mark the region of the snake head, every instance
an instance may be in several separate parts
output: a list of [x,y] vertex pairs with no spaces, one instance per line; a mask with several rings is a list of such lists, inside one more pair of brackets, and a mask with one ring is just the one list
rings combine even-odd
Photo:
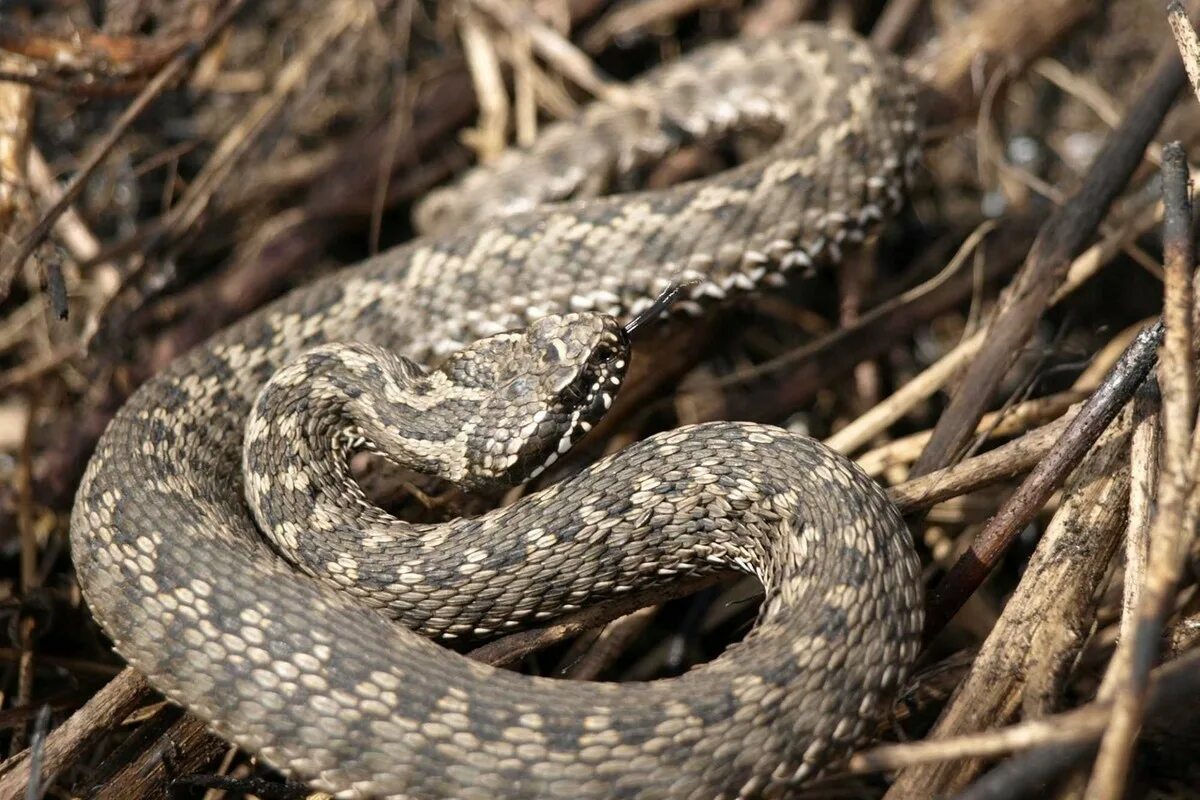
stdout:
[[466,455],[472,466],[462,483],[473,488],[518,483],[538,475],[572,447],[609,409],[624,377],[630,354],[629,337],[616,319],[596,312],[541,317],[524,330],[496,335],[479,341],[449,359],[443,368],[455,383],[487,388],[481,395],[476,422],[468,427]]

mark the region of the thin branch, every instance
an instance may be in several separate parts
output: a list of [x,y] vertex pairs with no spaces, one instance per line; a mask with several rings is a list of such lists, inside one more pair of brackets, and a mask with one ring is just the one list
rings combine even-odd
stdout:
[[1167,11],[1168,20],[1185,67],[1190,84],[1198,99],[1200,99],[1200,40],[1194,27],[1191,23],[1183,4],[1177,0],[1173,0],[1169,3]]
[[612,599],[567,615],[549,626],[517,632],[471,650],[467,655],[478,661],[497,666],[508,666],[530,653],[550,646],[591,628],[599,626],[652,604],[657,604],[688,595],[720,581],[723,575],[718,573],[684,580],[665,586],[652,588]]
[[1020,273],[1006,292],[988,327],[987,339],[966,372],[958,389],[936,427],[928,447],[912,468],[917,476],[948,465],[965,445],[1015,357],[1020,353],[1050,300],[1064,280],[1071,260],[1085,245],[1132,174],[1184,81],[1184,71],[1173,49],[1159,56],[1151,81],[1126,116],[1122,126],[1111,135],[1077,193],[1044,224]]
[[[150,688],[143,678],[131,668],[126,668],[66,721],[47,736],[42,749],[43,755],[41,769],[43,776],[60,773],[83,755],[90,746],[109,729],[119,724],[150,697]],[[30,762],[27,752],[11,758],[0,766],[0,800],[15,800],[24,794],[24,790],[31,778]]]
[[[968,337],[890,396],[826,439],[825,445],[841,452],[852,453],[902,417],[918,403],[929,397],[943,386],[977,355],[986,337],[987,331],[981,330]],[[1050,301],[1052,306],[1056,305],[1089,280],[1122,251],[1126,244],[1152,228],[1162,218],[1156,202],[1141,212],[1134,213],[1128,221],[1082,253],[1069,267],[1065,281]],[[982,225],[964,242],[959,252],[974,250],[976,238],[983,235],[986,229]]]
[[1151,526],[1149,559],[1132,637],[1122,640],[1121,650],[1127,650],[1128,676],[1118,689],[1112,719],[1101,745],[1099,757],[1084,796],[1086,800],[1117,800],[1124,792],[1134,745],[1144,712],[1149,671],[1157,657],[1164,624],[1179,577],[1184,544],[1189,538],[1185,521],[1188,498],[1196,486],[1190,468],[1195,453],[1191,446],[1195,404],[1195,378],[1192,334],[1194,253],[1188,167],[1185,154],[1178,142],[1164,147],[1162,171],[1165,214],[1163,230],[1166,276],[1163,320],[1165,331],[1158,375],[1162,393],[1163,449],[1164,458],[1158,485],[1156,509]]
[[1156,350],[1162,336],[1162,325],[1156,322],[1137,336],[1100,386],[1070,423],[1055,446],[993,517],[929,596],[926,636],[937,634],[987,576],[1014,539],[1039,512],[1049,498],[1073,470],[1149,374],[1156,361]]
[[248,0],[231,0],[225,9],[219,14],[205,33],[193,44],[183,47],[156,75],[144,88],[82,161],[78,170],[64,188],[58,201],[44,213],[36,226],[24,239],[16,256],[8,263],[0,265],[0,303],[8,297],[13,280],[28,258],[44,241],[60,216],[74,203],[95,170],[137,118],[169,87],[174,84],[203,52],[207,50]]

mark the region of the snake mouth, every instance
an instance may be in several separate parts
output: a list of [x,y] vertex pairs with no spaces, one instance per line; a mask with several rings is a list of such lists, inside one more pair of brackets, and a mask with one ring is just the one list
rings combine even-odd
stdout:
[[593,427],[609,410],[623,382],[628,361],[628,355],[624,354],[605,364],[594,372],[581,397],[574,405],[563,431],[554,448],[540,465],[529,471],[529,479],[536,478],[552,465],[590,431]]

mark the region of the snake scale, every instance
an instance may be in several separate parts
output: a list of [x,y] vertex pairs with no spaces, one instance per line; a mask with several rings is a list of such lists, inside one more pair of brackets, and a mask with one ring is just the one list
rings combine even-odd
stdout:
[[[119,653],[163,693],[263,760],[340,797],[441,798],[722,798],[783,795],[859,743],[887,708],[917,651],[922,615],[918,564],[908,532],[881,490],[846,460],[804,437],[761,424],[711,423],[658,434],[497,511],[441,524],[407,524],[370,505],[347,474],[348,453],[366,448],[473,487],[528,478],[586,432],[612,400],[629,356],[625,326],[672,282],[691,281],[686,307],[780,281],[789,270],[829,265],[895,210],[918,155],[914,89],[899,66],[850,34],[804,26],[759,40],[713,45],[661,67],[632,86],[633,105],[594,104],[576,119],[551,126],[534,150],[505,157],[428,201],[419,218],[435,232],[286,296],[217,335],[141,387],[112,420],[85,472],[71,520],[72,553],[86,601]],[[541,621],[591,602],[679,577],[732,568],[756,574],[766,589],[758,623],[740,644],[678,678],[635,684],[578,683],[519,675],[472,662],[423,637],[486,636]],[[759,153],[727,171],[665,190],[595,196],[600,185],[647,168],[680,140],[756,142]]]

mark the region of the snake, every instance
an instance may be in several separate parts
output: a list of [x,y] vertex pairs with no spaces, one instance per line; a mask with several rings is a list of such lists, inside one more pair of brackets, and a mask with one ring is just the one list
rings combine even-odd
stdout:
[[[362,450],[475,489],[528,480],[549,466],[600,420],[626,378],[632,329],[657,321],[656,300],[670,285],[684,285],[675,318],[787,280],[789,274],[833,266],[896,213],[913,180],[920,135],[913,83],[897,61],[848,32],[804,24],[757,39],[711,43],[647,72],[620,98],[601,100],[546,128],[537,145],[502,157],[430,197],[415,216],[428,233],[283,296],[186,353],[136,390],[112,419],[88,463],[71,512],[70,547],[83,597],[117,653],[169,699],[203,720],[215,733],[311,787],[345,798],[777,798],[821,774],[876,732],[918,651],[923,612],[919,560],[904,521],[881,488],[847,459],[807,437],[770,425],[722,420],[659,432],[490,512],[436,522],[407,522],[370,503],[347,465]],[[755,575],[765,591],[754,629],[718,657],[674,677],[635,683],[578,682],[519,674],[473,661],[444,646],[446,639],[490,638],[549,621],[595,602],[728,569]],[[741,164],[663,189],[636,186],[665,155],[687,142],[738,149]]]

